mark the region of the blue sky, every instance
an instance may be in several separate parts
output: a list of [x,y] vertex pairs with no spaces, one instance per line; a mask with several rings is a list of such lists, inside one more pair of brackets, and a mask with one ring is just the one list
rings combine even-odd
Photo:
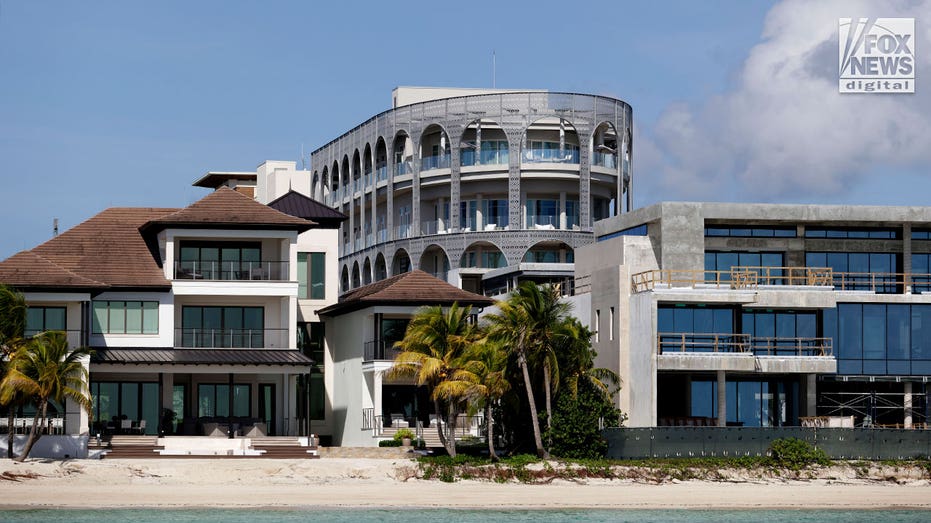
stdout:
[[[926,60],[918,67],[918,93],[910,96],[841,95],[822,88],[821,74],[836,66],[836,24],[839,16],[917,16],[931,11],[919,2],[864,3],[853,10],[850,3],[754,2],[741,1],[628,3],[616,2],[373,2],[369,3],[253,2],[32,2],[0,0],[0,171],[4,196],[0,211],[0,260],[48,239],[56,216],[65,230],[109,206],[183,206],[206,194],[189,184],[208,170],[250,170],[265,159],[298,160],[302,144],[307,153],[390,105],[390,90],[399,85],[489,87],[493,50],[497,57],[497,86],[605,94],[623,99],[635,108],[635,205],[667,199],[719,199],[741,201],[821,201],[832,203],[927,204],[929,151],[924,133],[928,116],[894,118],[927,110],[931,83]],[[842,129],[843,137],[825,136],[820,126],[845,114],[875,105],[862,120],[889,137],[869,155],[859,152],[870,139],[870,130]],[[785,70],[782,57],[803,76],[799,94],[761,88],[753,79]],[[787,119],[773,103],[799,111],[794,121],[762,126],[766,132],[747,133],[747,118]],[[821,146],[850,161],[828,161],[805,134],[807,128],[826,140]],[[784,177],[770,188],[773,176],[798,165],[811,170]],[[784,139],[791,149],[787,160],[770,151]],[[820,108],[838,106],[822,116]],[[764,196],[753,189],[766,184]]]

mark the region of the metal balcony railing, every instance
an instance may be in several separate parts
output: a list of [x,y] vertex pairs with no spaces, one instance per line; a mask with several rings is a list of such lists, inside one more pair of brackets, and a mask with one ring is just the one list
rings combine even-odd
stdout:
[[180,328],[175,330],[175,346],[183,348],[247,348],[251,349],[270,348],[288,348],[289,329],[214,329],[192,328]]
[[677,270],[652,270],[632,275],[632,290],[636,293],[654,289],[658,286],[675,287],[693,287],[699,285],[712,285],[733,288],[757,288],[761,286],[813,286],[832,287],[838,291],[863,291],[881,294],[901,294],[909,290],[916,293],[931,292],[931,274],[891,273],[838,272],[828,267],[782,267],[736,266],[728,271]]
[[756,288],[762,285],[788,285],[833,286],[833,270],[828,268],[792,267],[734,267],[728,271],[688,270],[678,270],[662,269],[647,271],[635,274],[631,277],[632,291],[636,293],[652,290],[658,286],[671,287],[693,287],[701,285],[719,286],[733,289]]
[[246,281],[289,281],[289,265],[287,261],[223,262],[215,261],[176,261],[174,265],[174,278],[180,280]]
[[832,353],[832,339],[813,337],[759,337],[746,334],[716,333],[657,333],[657,354],[704,353],[735,354],[750,354],[758,356],[787,356],[830,357]]

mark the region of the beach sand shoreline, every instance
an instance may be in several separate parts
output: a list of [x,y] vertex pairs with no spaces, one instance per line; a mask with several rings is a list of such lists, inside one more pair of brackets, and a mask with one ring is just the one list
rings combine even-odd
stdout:
[[193,508],[336,509],[360,508],[553,509],[912,509],[931,510],[931,498],[928,480],[888,481],[841,479],[787,480],[783,479],[716,481],[691,480],[650,484],[628,480],[589,479],[582,481],[557,480],[546,484],[497,483],[469,480],[446,483],[412,478],[417,463],[403,459],[332,458],[316,460],[244,460],[200,459],[28,461],[22,464],[0,459],[0,507],[7,509]]

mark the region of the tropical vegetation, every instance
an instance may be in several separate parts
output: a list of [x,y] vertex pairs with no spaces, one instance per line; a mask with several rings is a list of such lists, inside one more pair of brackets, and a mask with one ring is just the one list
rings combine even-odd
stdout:
[[387,379],[407,379],[427,388],[432,401],[440,439],[449,456],[455,458],[457,452],[455,432],[459,414],[483,414],[489,459],[498,460],[497,447],[510,454],[533,450],[539,458],[549,458],[550,454],[595,457],[603,454],[607,444],[601,436],[602,427],[619,426],[624,419],[612,400],[621,385],[618,376],[610,371],[595,367],[595,353],[591,345],[592,331],[570,315],[571,307],[553,286],[524,282],[479,323],[469,307],[451,306],[447,308],[436,306],[421,308],[411,321],[403,338],[394,345],[400,353],[387,373]]
[[[25,460],[42,434],[42,428],[47,426],[50,401],[62,406],[67,399],[89,411],[91,403],[88,387],[88,371],[82,360],[92,352],[86,348],[70,349],[65,333],[56,331],[44,332],[30,338],[25,338],[26,318],[26,302],[21,293],[0,284],[0,347],[3,365],[0,381],[0,405],[7,409],[10,419],[8,425],[8,456],[18,461]],[[22,452],[19,456],[13,457],[13,416],[17,409],[30,402],[36,407],[32,425]]]

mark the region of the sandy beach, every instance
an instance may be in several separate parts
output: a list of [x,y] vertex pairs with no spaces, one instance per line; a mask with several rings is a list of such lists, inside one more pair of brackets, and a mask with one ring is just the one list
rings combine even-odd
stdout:
[[623,508],[654,509],[689,508],[832,508],[841,509],[910,508],[931,509],[931,489],[926,479],[902,477],[883,481],[846,478],[828,474],[828,479],[799,480],[765,479],[749,480],[738,478],[728,482],[690,481],[649,484],[628,480],[557,481],[541,485],[463,481],[448,483],[412,478],[416,465],[409,460],[331,458],[316,460],[217,460],[201,459],[33,461],[21,464],[0,460],[0,505],[9,508],[206,507],[332,507],[374,508],[379,507],[463,508]]

